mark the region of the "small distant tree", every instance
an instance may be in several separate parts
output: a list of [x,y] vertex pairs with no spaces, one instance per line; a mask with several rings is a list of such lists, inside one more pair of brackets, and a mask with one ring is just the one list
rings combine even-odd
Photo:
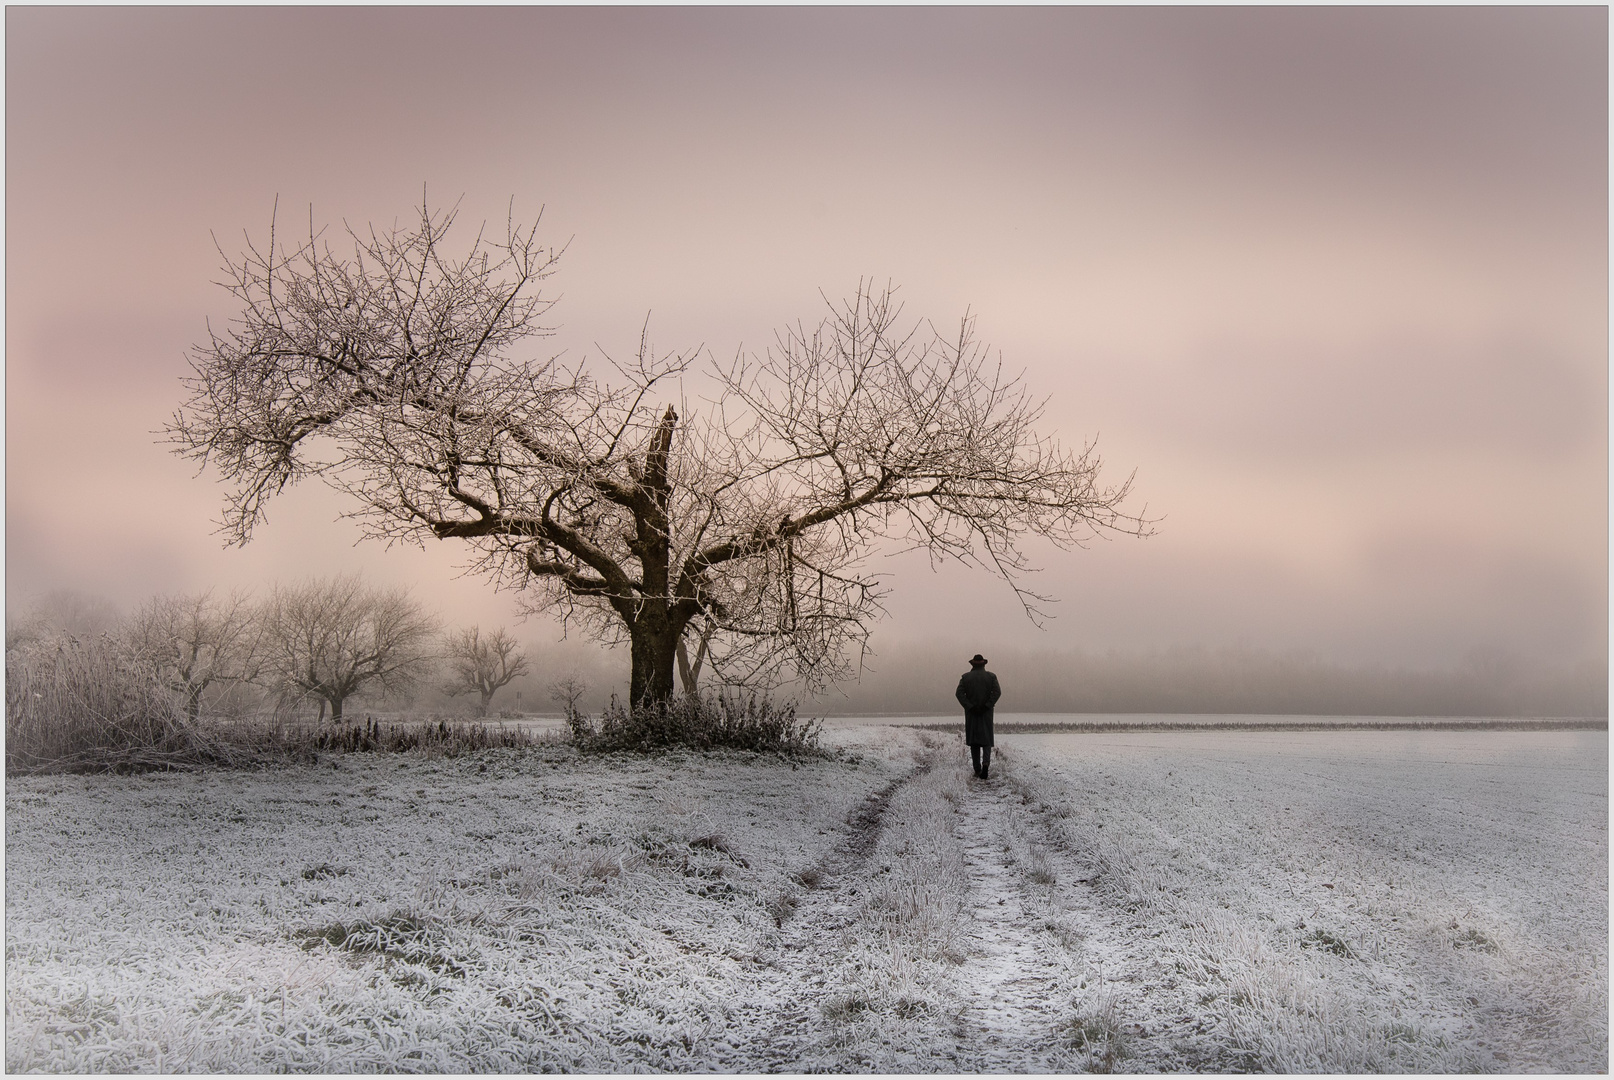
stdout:
[[436,621],[402,590],[382,590],[367,586],[355,575],[315,580],[294,587],[276,587],[264,609],[265,669],[285,690],[316,698],[330,708],[333,723],[342,722],[344,701],[364,687],[399,693],[413,686],[431,663]]
[[154,597],[135,611],[124,632],[131,656],[148,665],[166,685],[182,698],[187,718],[196,721],[204,694],[218,684],[248,682],[257,677],[260,654],[261,628],[245,595],[236,592],[221,601],[209,590],[202,593]]
[[590,688],[588,683],[579,670],[574,668],[549,684],[548,690],[550,699],[562,707],[565,718],[574,728],[581,718],[580,702]]
[[451,681],[445,689],[450,694],[477,693],[480,698],[479,711],[486,715],[495,692],[528,671],[528,660],[514,638],[503,627],[486,636],[475,626],[448,634],[444,642],[444,656],[451,668]]

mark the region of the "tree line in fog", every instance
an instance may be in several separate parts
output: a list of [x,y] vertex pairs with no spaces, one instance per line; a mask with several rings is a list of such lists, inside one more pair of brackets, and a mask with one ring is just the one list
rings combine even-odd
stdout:
[[[7,612],[6,634],[8,662],[48,656],[71,645],[96,647],[124,667],[146,671],[176,696],[190,720],[205,711],[232,714],[270,710],[281,714],[315,709],[320,719],[345,720],[351,701],[407,707],[460,701],[481,716],[512,695],[505,689],[533,671],[531,656],[506,627],[448,626],[402,589],[377,588],[352,575],[271,587],[266,596],[210,591],[151,597],[126,615],[106,604],[71,594],[55,594],[21,612]],[[581,674],[569,671],[574,694]]]
[[[1129,653],[994,648],[988,652],[1003,680],[1005,713],[1200,713],[1393,716],[1607,716],[1607,660],[1559,664],[1533,663],[1503,654],[1475,654],[1462,664],[1439,670],[1346,665],[1299,653],[1284,654],[1245,648],[1191,648]],[[207,593],[153,598],[126,615],[102,600],[58,592],[7,616],[7,653],[65,634],[114,641],[129,656],[166,657],[168,683],[184,696],[187,711],[298,710],[329,717],[333,705],[301,670],[288,670],[299,653],[286,641],[290,630],[339,597],[338,580],[273,590],[261,599]],[[603,649],[590,642],[520,643],[506,627],[443,627],[405,596],[358,586],[346,606],[358,625],[392,635],[403,663],[355,670],[377,672],[343,697],[344,716],[355,693],[366,707],[442,711],[558,713],[566,703],[595,712],[628,682],[626,650]],[[913,642],[881,644],[857,676],[802,704],[805,711],[835,715],[949,714],[957,710],[952,691],[965,664],[956,647]],[[194,644],[197,662],[183,674]]]

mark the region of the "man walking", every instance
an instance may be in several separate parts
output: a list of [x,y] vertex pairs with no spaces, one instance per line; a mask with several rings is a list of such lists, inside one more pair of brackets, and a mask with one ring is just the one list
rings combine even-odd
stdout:
[[988,778],[991,753],[994,744],[993,709],[1001,694],[997,676],[984,668],[987,662],[978,652],[970,661],[971,669],[961,677],[956,693],[956,698],[965,710],[965,738],[970,747],[975,776],[984,780]]

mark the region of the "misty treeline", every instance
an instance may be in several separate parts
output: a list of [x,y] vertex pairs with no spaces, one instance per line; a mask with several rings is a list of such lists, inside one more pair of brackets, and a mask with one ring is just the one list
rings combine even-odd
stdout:
[[[574,697],[587,693],[598,673],[576,662],[538,672],[528,649],[506,627],[448,626],[404,591],[371,586],[355,575],[273,586],[260,596],[215,590],[154,596],[125,613],[100,600],[60,591],[6,617],[7,691],[28,684],[39,699],[41,681],[68,682],[66,667],[95,668],[108,689],[149,684],[151,694],[168,693],[177,712],[192,724],[204,713],[229,719],[262,714],[340,721],[350,718],[354,706],[487,716],[497,703],[506,714],[518,699],[526,709],[552,708],[548,684],[564,680]],[[8,718],[29,703],[8,692]]]
[[[794,707],[732,687],[705,688],[657,706],[624,707],[615,695],[593,715],[588,665],[538,665],[507,628],[447,628],[404,590],[370,587],[355,575],[273,586],[263,598],[210,591],[151,597],[126,615],[101,602],[59,592],[21,612],[8,611],[6,630],[6,771],[131,771],[219,766],[246,767],[309,760],[323,752],[421,751],[446,754],[531,745],[542,736],[528,726],[481,723],[497,695],[541,672],[548,679],[534,704],[562,710],[571,742],[581,751],[657,751],[671,746],[819,755],[817,722],[797,716]],[[514,690],[518,710],[499,709],[500,719],[516,719],[527,712]],[[457,717],[443,716],[442,705],[462,698]],[[608,688],[621,682],[619,670],[603,681]]]
[[[1532,662],[1502,653],[1475,653],[1452,667],[1417,669],[1334,663],[1304,652],[1281,653],[1248,648],[1185,647],[1147,652],[1105,652],[994,648],[989,653],[1005,689],[1000,711],[1008,713],[1198,713],[1354,716],[1593,717],[1608,714],[1608,667],[1606,659],[1560,664]],[[966,665],[958,648],[937,643],[909,642],[882,646],[857,681],[813,703],[822,710],[844,715],[952,713],[956,708],[952,693]]]

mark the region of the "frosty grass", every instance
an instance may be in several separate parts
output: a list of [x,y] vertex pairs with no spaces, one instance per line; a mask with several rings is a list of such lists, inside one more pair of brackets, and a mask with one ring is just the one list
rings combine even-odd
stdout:
[[581,757],[562,745],[443,758],[361,753],[280,772],[10,779],[6,786],[6,1067],[18,1071],[1042,1070],[1607,1071],[1607,733],[1594,732],[1019,735],[1004,739],[989,783],[973,780],[956,737],[902,728],[836,726],[829,736],[855,752],[852,762],[790,761],[741,754]]

